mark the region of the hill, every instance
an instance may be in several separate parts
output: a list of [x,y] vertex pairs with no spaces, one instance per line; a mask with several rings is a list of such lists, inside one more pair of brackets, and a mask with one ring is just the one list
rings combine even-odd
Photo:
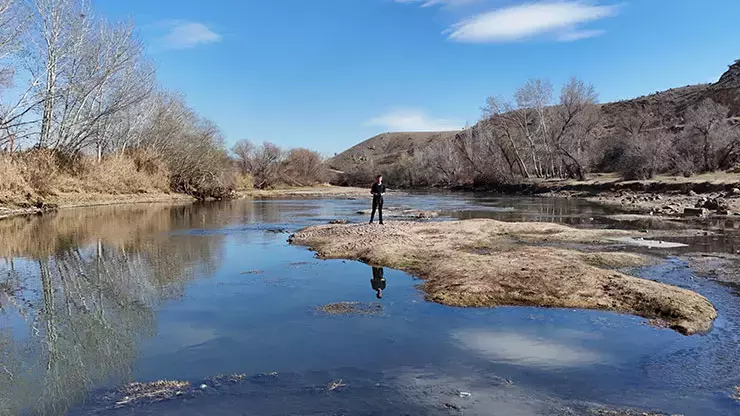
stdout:
[[382,172],[387,170],[394,165],[400,162],[406,157],[413,157],[417,150],[438,141],[452,140],[461,131],[449,131],[445,132],[405,132],[383,133],[366,140],[329,159],[328,164],[331,170],[342,172],[348,172],[368,169]]
[[[686,110],[709,98],[729,108],[731,116],[740,117],[740,60],[738,60],[722,75],[716,83],[684,86],[632,99],[602,104],[599,107],[601,114],[596,136],[605,137],[614,131],[620,117],[638,115],[648,115],[654,119],[660,120],[662,125],[668,127],[683,125]],[[355,182],[349,175],[361,176],[363,180],[375,172],[394,172],[399,165],[415,155],[419,150],[441,141],[451,141],[462,131],[447,131],[445,132],[393,132],[380,134],[362,142],[329,159],[326,164],[335,172],[333,183],[343,184]]]

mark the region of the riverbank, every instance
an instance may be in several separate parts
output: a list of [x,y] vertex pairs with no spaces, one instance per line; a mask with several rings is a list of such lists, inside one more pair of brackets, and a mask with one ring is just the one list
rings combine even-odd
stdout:
[[0,203],[0,220],[11,217],[27,215],[36,215],[63,209],[71,208],[147,203],[183,203],[194,202],[195,198],[186,194],[157,192],[148,192],[146,193],[124,194],[82,193],[72,193],[60,194],[36,200],[17,201],[6,203]]
[[[237,192],[238,197],[243,198],[262,198],[266,199],[285,198],[341,198],[354,199],[365,198],[370,199],[370,193],[369,188],[347,187],[328,185],[319,185],[310,187],[291,187],[260,190],[262,189],[242,190]],[[395,194],[400,194],[400,191],[391,191]]]
[[[28,215],[36,215],[68,208],[145,203],[182,203],[195,202],[196,198],[186,194],[172,192],[149,191],[140,193],[120,194],[94,193],[87,192],[75,193],[60,193],[42,198],[18,198],[12,199],[5,203],[0,202],[0,220],[10,217]],[[257,189],[237,192],[235,198],[261,198],[266,199],[289,198],[339,198],[352,199],[369,198],[369,190],[364,188],[342,187],[325,185],[327,186],[301,187],[293,187],[264,190]],[[393,194],[402,194],[398,190]]]
[[[667,326],[683,334],[694,334],[710,330],[717,313],[709,301],[693,291],[630,276],[612,269],[646,265],[651,259],[635,254],[601,251],[610,238],[629,237],[630,232],[610,230],[583,230],[547,223],[508,223],[491,220],[467,220],[433,223],[393,222],[383,226],[361,225],[326,225],[310,227],[291,236],[291,243],[309,247],[323,259],[350,259],[406,271],[426,281],[422,287],[428,299],[445,305],[466,307],[525,306],[595,309],[628,313],[651,319],[655,324]],[[591,246],[593,250],[581,251],[571,248],[577,244]]]
[[740,215],[740,173],[722,172],[714,172],[690,177],[674,176],[658,176],[649,180],[637,180],[629,181],[621,180],[617,174],[591,174],[584,180],[531,180],[520,183],[501,185],[492,190],[506,194],[523,194],[585,199],[595,203],[615,207],[629,213],[659,215],[676,217],[736,216]]

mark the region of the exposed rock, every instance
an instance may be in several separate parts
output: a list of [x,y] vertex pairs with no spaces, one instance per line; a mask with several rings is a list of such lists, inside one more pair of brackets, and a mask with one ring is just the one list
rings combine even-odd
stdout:
[[688,207],[684,209],[683,214],[684,217],[703,217],[707,216],[708,213],[706,209],[702,208],[688,208]]
[[729,211],[729,206],[727,202],[724,198],[710,198],[704,197],[699,200],[695,206],[697,208],[704,208],[711,211]]

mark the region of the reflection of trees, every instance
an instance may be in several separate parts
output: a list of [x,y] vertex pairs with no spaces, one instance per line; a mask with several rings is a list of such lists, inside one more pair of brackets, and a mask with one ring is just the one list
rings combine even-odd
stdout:
[[[154,334],[154,309],[161,300],[180,297],[188,280],[213,270],[220,257],[222,240],[219,236],[170,235],[170,229],[191,226],[191,219],[200,215],[202,208],[182,207],[158,208],[150,213],[144,208],[131,209],[136,215],[119,209],[92,211],[89,218],[79,212],[72,217],[40,218],[15,224],[15,232],[0,237],[13,248],[0,254],[10,257],[0,269],[0,414],[19,414],[24,409],[41,414],[62,414],[88,390],[110,381],[128,378],[137,353],[139,340]],[[34,233],[39,241],[35,245],[30,238]],[[10,324],[5,326],[4,317]]]

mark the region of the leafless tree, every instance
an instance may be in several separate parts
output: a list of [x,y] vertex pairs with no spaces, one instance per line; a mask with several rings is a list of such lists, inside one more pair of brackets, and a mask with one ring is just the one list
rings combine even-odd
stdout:
[[234,144],[235,145],[231,149],[236,158],[236,163],[240,173],[243,174],[250,174],[252,170],[252,154],[254,150],[254,145],[251,141],[247,140],[241,140]]
[[598,97],[592,85],[588,85],[576,78],[572,78],[562,87],[559,104],[554,110],[552,140],[553,146],[560,155],[562,166],[568,175],[581,179],[585,177],[588,154],[587,146],[593,139],[591,134],[599,121],[600,114],[597,107]]
[[[514,107],[509,103],[494,97],[488,97],[486,104],[482,109],[483,113],[483,118],[481,127],[490,129],[487,136],[491,139],[502,140],[506,141],[506,148],[512,153],[508,157],[515,161],[522,177],[529,178],[530,176],[529,170],[522,156],[521,146],[519,143],[519,132],[517,129],[518,122],[512,113]],[[499,147],[503,152],[504,146],[500,144]]]
[[296,184],[303,186],[326,182],[328,177],[328,172],[319,153],[305,148],[297,148],[289,150],[285,163],[285,176]]
[[703,170],[708,171],[715,170],[718,166],[717,160],[715,160],[715,152],[721,148],[723,154],[727,154],[730,149],[734,148],[733,140],[728,143],[720,143],[720,141],[725,141],[728,135],[726,120],[729,113],[729,109],[717,103],[710,99],[706,99],[695,107],[689,108],[685,115],[686,123],[686,133],[700,139],[701,147],[699,154],[702,155]]
[[278,146],[269,142],[264,142],[253,150],[251,162],[252,173],[256,187],[261,189],[268,188],[275,185],[280,180],[281,172],[284,156],[283,150]]
[[16,147],[17,125],[10,120],[13,113],[13,106],[9,104],[3,94],[4,90],[12,86],[16,71],[11,61],[12,57],[17,57],[20,47],[20,39],[27,27],[27,20],[20,5],[20,0],[0,0],[0,150],[5,146],[12,153]]

